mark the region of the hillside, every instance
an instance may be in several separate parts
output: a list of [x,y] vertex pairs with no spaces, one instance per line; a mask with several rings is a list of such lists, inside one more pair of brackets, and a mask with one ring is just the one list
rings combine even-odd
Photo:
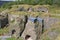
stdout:
[[[23,4],[23,5],[12,5],[10,9],[9,8],[5,10],[6,9],[0,8],[0,13],[4,14],[3,13],[8,13],[10,15],[10,18],[13,16],[15,17],[17,16],[18,17],[18,16],[24,16],[24,15],[28,15],[29,18],[31,16],[31,17],[35,17],[38,16],[40,18],[44,19],[44,28],[46,28],[44,29],[44,33],[41,36],[39,35],[41,37],[40,40],[59,40],[60,37],[60,7],[59,6],[51,6],[51,5],[27,5],[27,4]],[[16,23],[16,25],[15,25],[15,21],[13,20],[13,21],[11,21],[9,27],[6,28],[0,29],[0,33],[1,35],[4,35],[4,34],[7,35],[7,34],[10,35],[9,33],[10,33],[10,31],[15,28],[17,31],[20,31],[18,30],[19,28],[18,24]],[[40,11],[37,11],[37,9],[36,8],[44,7],[41,9]],[[32,9],[30,11],[28,10],[30,8]],[[41,10],[43,10],[42,12]],[[12,40],[13,38],[11,39]],[[45,8],[47,8],[45,9]],[[46,9],[48,9],[46,10]],[[30,26],[28,25],[30,27]],[[22,8],[22,9],[21,8]],[[24,9],[23,8],[24,8]],[[44,10],[43,9],[44,9]],[[47,11],[48,11],[48,12]],[[10,19],[11,20],[11,19]],[[32,24],[31,24],[32,25]],[[32,28],[31,29],[32,29]],[[2,31],[3,30],[3,31]],[[15,40],[15,39],[14,39]]]

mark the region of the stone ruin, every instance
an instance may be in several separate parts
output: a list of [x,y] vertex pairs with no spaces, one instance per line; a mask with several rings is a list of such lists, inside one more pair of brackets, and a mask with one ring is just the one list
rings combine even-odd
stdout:
[[18,11],[27,11],[23,8],[25,7],[21,7],[16,10]]
[[[28,20],[28,23],[26,25],[24,32],[23,32],[21,37],[25,40],[25,37],[26,35],[30,35],[33,40],[39,40],[40,39],[40,37],[42,34],[44,30],[44,24],[43,23],[44,23],[44,20],[41,20],[41,22],[39,22],[38,20],[35,19],[33,19],[37,21],[33,22],[31,20]],[[42,23],[41,22],[42,22]]]
[[26,10],[29,12],[31,12],[35,10],[31,7],[30,7]]
[[[11,29],[12,32],[13,29],[16,30],[15,35],[16,33],[16,37],[19,37],[17,38],[22,37],[24,40],[25,38],[26,35],[30,35],[31,36],[33,40],[39,40],[42,33],[43,33],[44,29],[44,20],[41,20],[41,22],[38,21],[34,22],[35,19],[34,18],[32,22],[29,18],[30,17],[24,16],[18,16],[18,17],[14,15],[15,17],[14,19],[14,17],[12,18],[16,21],[15,24],[14,28]],[[16,18],[18,19],[15,19]],[[15,26],[16,26],[16,27],[15,28]]]
[[[12,28],[10,25],[10,31],[12,31],[13,29],[17,31],[14,33],[18,36],[16,37],[20,37],[22,34],[25,28],[27,20],[26,21],[26,16],[22,16],[9,14],[9,20],[10,18],[9,22],[11,26],[12,25]],[[14,19],[13,26],[11,23],[11,21],[13,21]],[[10,32],[10,33],[11,33],[12,32]]]
[[[9,35],[14,35],[17,37],[19,33],[20,29],[18,19],[20,20],[18,17],[20,16],[18,15],[9,14],[9,25],[10,23],[9,28]],[[13,34],[12,34],[12,30],[13,30],[17,31]]]
[[39,7],[35,8],[29,7],[28,9],[24,9],[23,5],[22,7],[18,8],[17,11],[23,11],[34,12],[43,12],[48,13],[48,8],[46,7]]
[[43,12],[48,13],[48,8],[44,7],[39,7],[34,10],[38,12]]
[[9,24],[8,18],[8,14],[2,15],[0,13],[0,28],[4,28],[4,27],[8,25],[6,24]]

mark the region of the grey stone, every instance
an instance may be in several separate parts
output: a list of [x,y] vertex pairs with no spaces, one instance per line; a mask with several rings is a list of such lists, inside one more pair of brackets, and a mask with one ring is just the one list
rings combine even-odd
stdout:
[[38,12],[43,12],[48,13],[48,8],[44,7],[39,7],[34,10]]
[[20,17],[19,25],[20,31],[19,32],[19,36],[21,36],[24,30],[24,24],[23,17]]
[[25,29],[27,21],[28,21],[28,16],[26,15],[22,17],[21,16],[19,23],[20,21],[19,25],[20,29],[20,36],[21,36]]
[[40,38],[40,36],[42,32],[42,27],[40,23],[39,25],[38,21],[36,24],[33,22],[29,20],[28,19],[28,24],[27,22],[26,27],[21,37],[23,37],[24,40],[26,35],[30,35],[33,40],[39,40]]
[[26,10],[30,12],[34,11],[35,10],[31,7],[30,7]]
[[0,15],[0,28],[3,28],[9,23],[8,18],[8,14],[6,15]]
[[[26,27],[21,37],[24,39],[25,39],[25,36],[28,35],[29,35],[35,40],[36,36],[36,35],[34,31],[34,25],[31,21],[27,21],[29,22],[26,24]],[[32,26],[32,24],[33,24],[33,25]],[[34,37],[35,37],[35,38],[34,39]]]
[[23,6],[19,8],[18,7],[17,11],[26,11]]

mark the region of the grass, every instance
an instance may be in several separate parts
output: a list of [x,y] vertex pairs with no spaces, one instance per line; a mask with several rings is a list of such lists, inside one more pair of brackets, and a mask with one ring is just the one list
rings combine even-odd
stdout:
[[8,29],[9,31],[9,29],[5,27],[6,28],[0,29],[0,36],[5,34],[9,32]]
[[[60,18],[60,16],[52,15],[53,14],[60,14],[60,7],[59,6],[55,6],[51,5],[53,6],[47,5],[36,5],[32,6],[34,5],[28,5],[24,4],[22,5],[13,5],[11,9],[9,9],[8,13],[13,14],[14,14],[18,15],[16,14],[21,15],[26,15],[24,14],[29,15],[35,16],[39,15],[41,17],[45,17],[47,14],[43,13],[39,12],[27,12],[21,11],[23,12],[17,11],[16,12],[17,9],[23,6],[26,10],[27,9],[30,7],[35,8],[41,7],[45,7],[48,8],[49,13],[47,13],[50,14],[50,17],[59,18]],[[5,8],[0,8],[0,11],[3,11],[4,9]]]
[[[12,37],[10,38],[6,38],[6,40],[24,40],[20,37],[19,39]],[[0,39],[1,40],[1,37]]]
[[[24,4],[26,5],[14,5],[12,8],[12,10],[11,8],[9,13],[14,14],[18,15],[16,14],[22,15],[27,14],[28,15],[37,16],[38,15],[40,17],[44,17],[48,15],[49,14],[50,14],[50,17],[59,18],[60,18],[60,16],[52,15],[53,14],[60,14],[60,7],[56,6],[44,5],[34,5],[36,6],[30,5],[28,5]],[[47,15],[46,13],[38,12],[27,12],[21,11],[23,12],[15,11],[17,8],[17,6],[18,6],[19,9],[21,6],[22,6],[26,9],[30,7],[34,8],[43,7],[43,6],[47,8],[48,8],[49,13]]]
[[16,38],[8,38],[5,40],[16,40]]
[[10,12],[11,14],[20,15],[26,15],[37,16],[37,15],[41,16],[42,13],[38,12],[23,12],[17,11],[19,12],[16,11],[14,12]]

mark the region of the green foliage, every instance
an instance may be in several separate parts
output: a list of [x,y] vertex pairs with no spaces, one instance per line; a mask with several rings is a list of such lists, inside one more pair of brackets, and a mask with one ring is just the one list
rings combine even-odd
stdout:
[[19,0],[16,2],[19,4],[23,3],[24,4],[33,4],[31,5],[41,4],[41,5],[45,4],[54,5],[52,4],[56,5],[54,4],[59,5],[60,4],[60,0],[23,0],[19,1]]
[[25,3],[30,4],[31,4],[35,5],[39,3],[38,0],[25,0]]
[[53,0],[46,0],[45,3],[46,4],[52,5],[53,4]]
[[8,40],[24,40],[21,38],[17,39],[17,38],[12,37],[10,38],[5,39]]
[[5,40],[16,40],[16,38],[8,38]]
[[0,7],[5,8],[11,8],[12,4],[13,5],[25,4],[36,5],[38,4],[43,5],[45,4],[48,5],[46,4],[51,5],[58,5],[59,7],[60,3],[60,0],[20,0],[22,1],[18,0],[17,1],[6,3],[5,2],[3,6]]
[[0,29],[0,35],[4,35],[4,33],[8,33],[8,28],[4,27],[6,28]]
[[5,9],[9,8],[10,10],[12,3],[8,2],[10,3],[5,3],[0,7]]

